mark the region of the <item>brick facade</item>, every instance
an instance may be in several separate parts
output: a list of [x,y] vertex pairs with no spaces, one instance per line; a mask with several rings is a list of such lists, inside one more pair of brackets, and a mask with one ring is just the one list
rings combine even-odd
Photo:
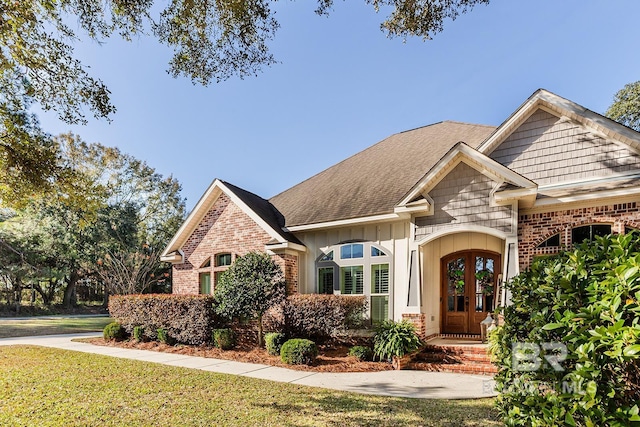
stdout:
[[[640,213],[638,207],[638,202],[626,202],[606,205],[528,214],[519,215],[518,233],[520,268],[527,268],[535,256],[552,254],[564,247],[569,247],[573,244],[571,240],[572,228],[584,225],[601,223],[612,225],[612,233],[624,233],[626,227],[636,228],[640,229]],[[537,248],[539,244],[555,234],[560,234],[560,247],[549,247]]]
[[416,328],[417,335],[424,341],[427,339],[426,332],[426,315],[423,313],[402,313],[402,319],[408,321],[413,324]]
[[[224,271],[227,267],[216,267],[214,260],[217,253],[232,253],[232,259],[253,251],[264,252],[266,243],[272,240],[271,236],[256,223],[223,193],[200,222],[183,246],[185,263],[173,265],[173,294],[199,294],[199,273],[211,273],[213,291],[215,284],[215,272]],[[297,257],[292,255],[273,255],[274,260],[283,270],[287,283],[288,292],[298,291],[298,274]],[[210,257],[212,265],[205,267],[201,267]]]

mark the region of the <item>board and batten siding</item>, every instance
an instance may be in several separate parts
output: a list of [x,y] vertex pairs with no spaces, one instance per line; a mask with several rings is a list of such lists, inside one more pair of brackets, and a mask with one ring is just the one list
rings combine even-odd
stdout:
[[565,181],[570,177],[571,181],[582,179],[628,172],[640,170],[640,156],[629,149],[594,135],[586,128],[579,124],[556,116],[543,110],[537,110],[501,144],[488,156],[520,174],[534,181],[540,186]]
[[[391,303],[390,310],[395,318],[399,318],[405,310],[408,281],[409,240],[410,233],[410,221],[389,222],[300,233],[296,235],[308,249],[300,258],[299,277],[299,293],[317,293],[317,281],[316,260],[322,256],[322,249],[345,242],[358,240],[371,242],[392,253],[393,261],[392,272],[393,280],[390,292],[390,299]],[[403,300],[405,305],[401,305]]]
[[490,206],[490,194],[496,183],[491,179],[465,163],[461,162],[428,193],[434,202],[434,215],[415,218],[416,230],[414,238],[418,241],[430,234],[444,229],[467,224],[483,226],[499,230],[507,234],[514,233],[512,211],[511,206]]

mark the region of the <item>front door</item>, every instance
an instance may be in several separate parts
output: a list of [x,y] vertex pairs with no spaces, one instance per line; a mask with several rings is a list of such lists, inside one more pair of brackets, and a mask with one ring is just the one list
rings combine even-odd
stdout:
[[501,271],[499,254],[485,251],[463,251],[448,256],[441,259],[442,284],[441,296],[442,308],[442,333],[457,334],[481,334],[480,322],[485,319],[488,312],[492,312],[495,307],[495,291],[499,272]]

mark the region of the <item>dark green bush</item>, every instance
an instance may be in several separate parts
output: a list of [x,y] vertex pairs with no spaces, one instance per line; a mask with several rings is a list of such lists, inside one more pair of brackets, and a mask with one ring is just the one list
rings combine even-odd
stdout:
[[[564,425],[597,426],[639,425],[640,378],[640,241],[636,233],[595,239],[553,257],[534,260],[531,267],[506,285],[511,293],[512,304],[504,310],[504,323],[490,336],[492,356],[500,368],[495,380],[499,396],[495,402],[506,425]],[[521,351],[523,344],[530,346],[530,351]],[[525,361],[538,362],[530,365],[522,364],[523,356]],[[559,350],[547,343],[565,346]]]
[[289,296],[286,300],[283,307],[284,325],[284,332],[289,336],[295,336],[309,338],[319,341],[337,337],[351,329],[356,329],[364,325],[364,314],[367,308],[367,297],[310,294]]
[[141,342],[144,340],[144,327],[140,326],[135,326],[133,329],[133,336],[136,341]]
[[211,338],[212,329],[220,324],[214,310],[215,299],[209,295],[142,294],[144,295],[137,295],[112,296],[109,300],[109,313],[130,335],[136,326],[141,326],[144,330],[144,338],[151,340],[157,340],[157,329],[165,329],[169,336],[181,343],[199,345],[209,342]]
[[232,330],[228,328],[224,328],[222,329],[214,329],[212,334],[213,344],[214,346],[223,350],[227,350],[232,348],[235,344],[234,339],[234,335]]
[[281,350],[281,360],[285,363],[299,365],[309,365],[313,364],[318,354],[318,350],[316,345],[314,342],[307,339],[290,339],[283,344]]
[[103,330],[103,336],[105,340],[113,340],[120,341],[126,338],[127,334],[124,328],[120,324],[116,322],[112,322],[105,326]]
[[167,344],[173,344],[173,341],[166,330],[162,328],[158,328],[157,331],[157,338],[159,342]]
[[286,340],[286,335],[282,333],[274,332],[265,334],[265,344],[267,352],[272,355],[279,355],[281,350],[282,346]]
[[352,346],[349,351],[349,356],[354,356],[361,361],[371,361],[373,357],[373,353],[370,347],[364,346]]
[[373,351],[375,356],[382,360],[388,360],[394,357],[401,357],[406,354],[411,353],[419,349],[422,344],[420,339],[416,333],[416,329],[413,324],[405,320],[397,322],[386,320],[376,327],[376,332],[374,336],[374,344]]

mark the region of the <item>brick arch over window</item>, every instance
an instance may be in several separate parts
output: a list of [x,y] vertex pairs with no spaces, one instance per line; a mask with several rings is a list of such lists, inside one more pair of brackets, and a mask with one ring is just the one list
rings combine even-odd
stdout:
[[538,245],[559,231],[561,244],[571,245],[571,228],[592,224],[612,224],[612,233],[624,233],[624,226],[634,224],[640,228],[640,214],[637,201],[623,203],[614,203],[605,205],[585,207],[519,215],[518,224],[518,240],[519,260],[521,269],[528,267],[535,256],[551,254],[551,248],[537,248]]

